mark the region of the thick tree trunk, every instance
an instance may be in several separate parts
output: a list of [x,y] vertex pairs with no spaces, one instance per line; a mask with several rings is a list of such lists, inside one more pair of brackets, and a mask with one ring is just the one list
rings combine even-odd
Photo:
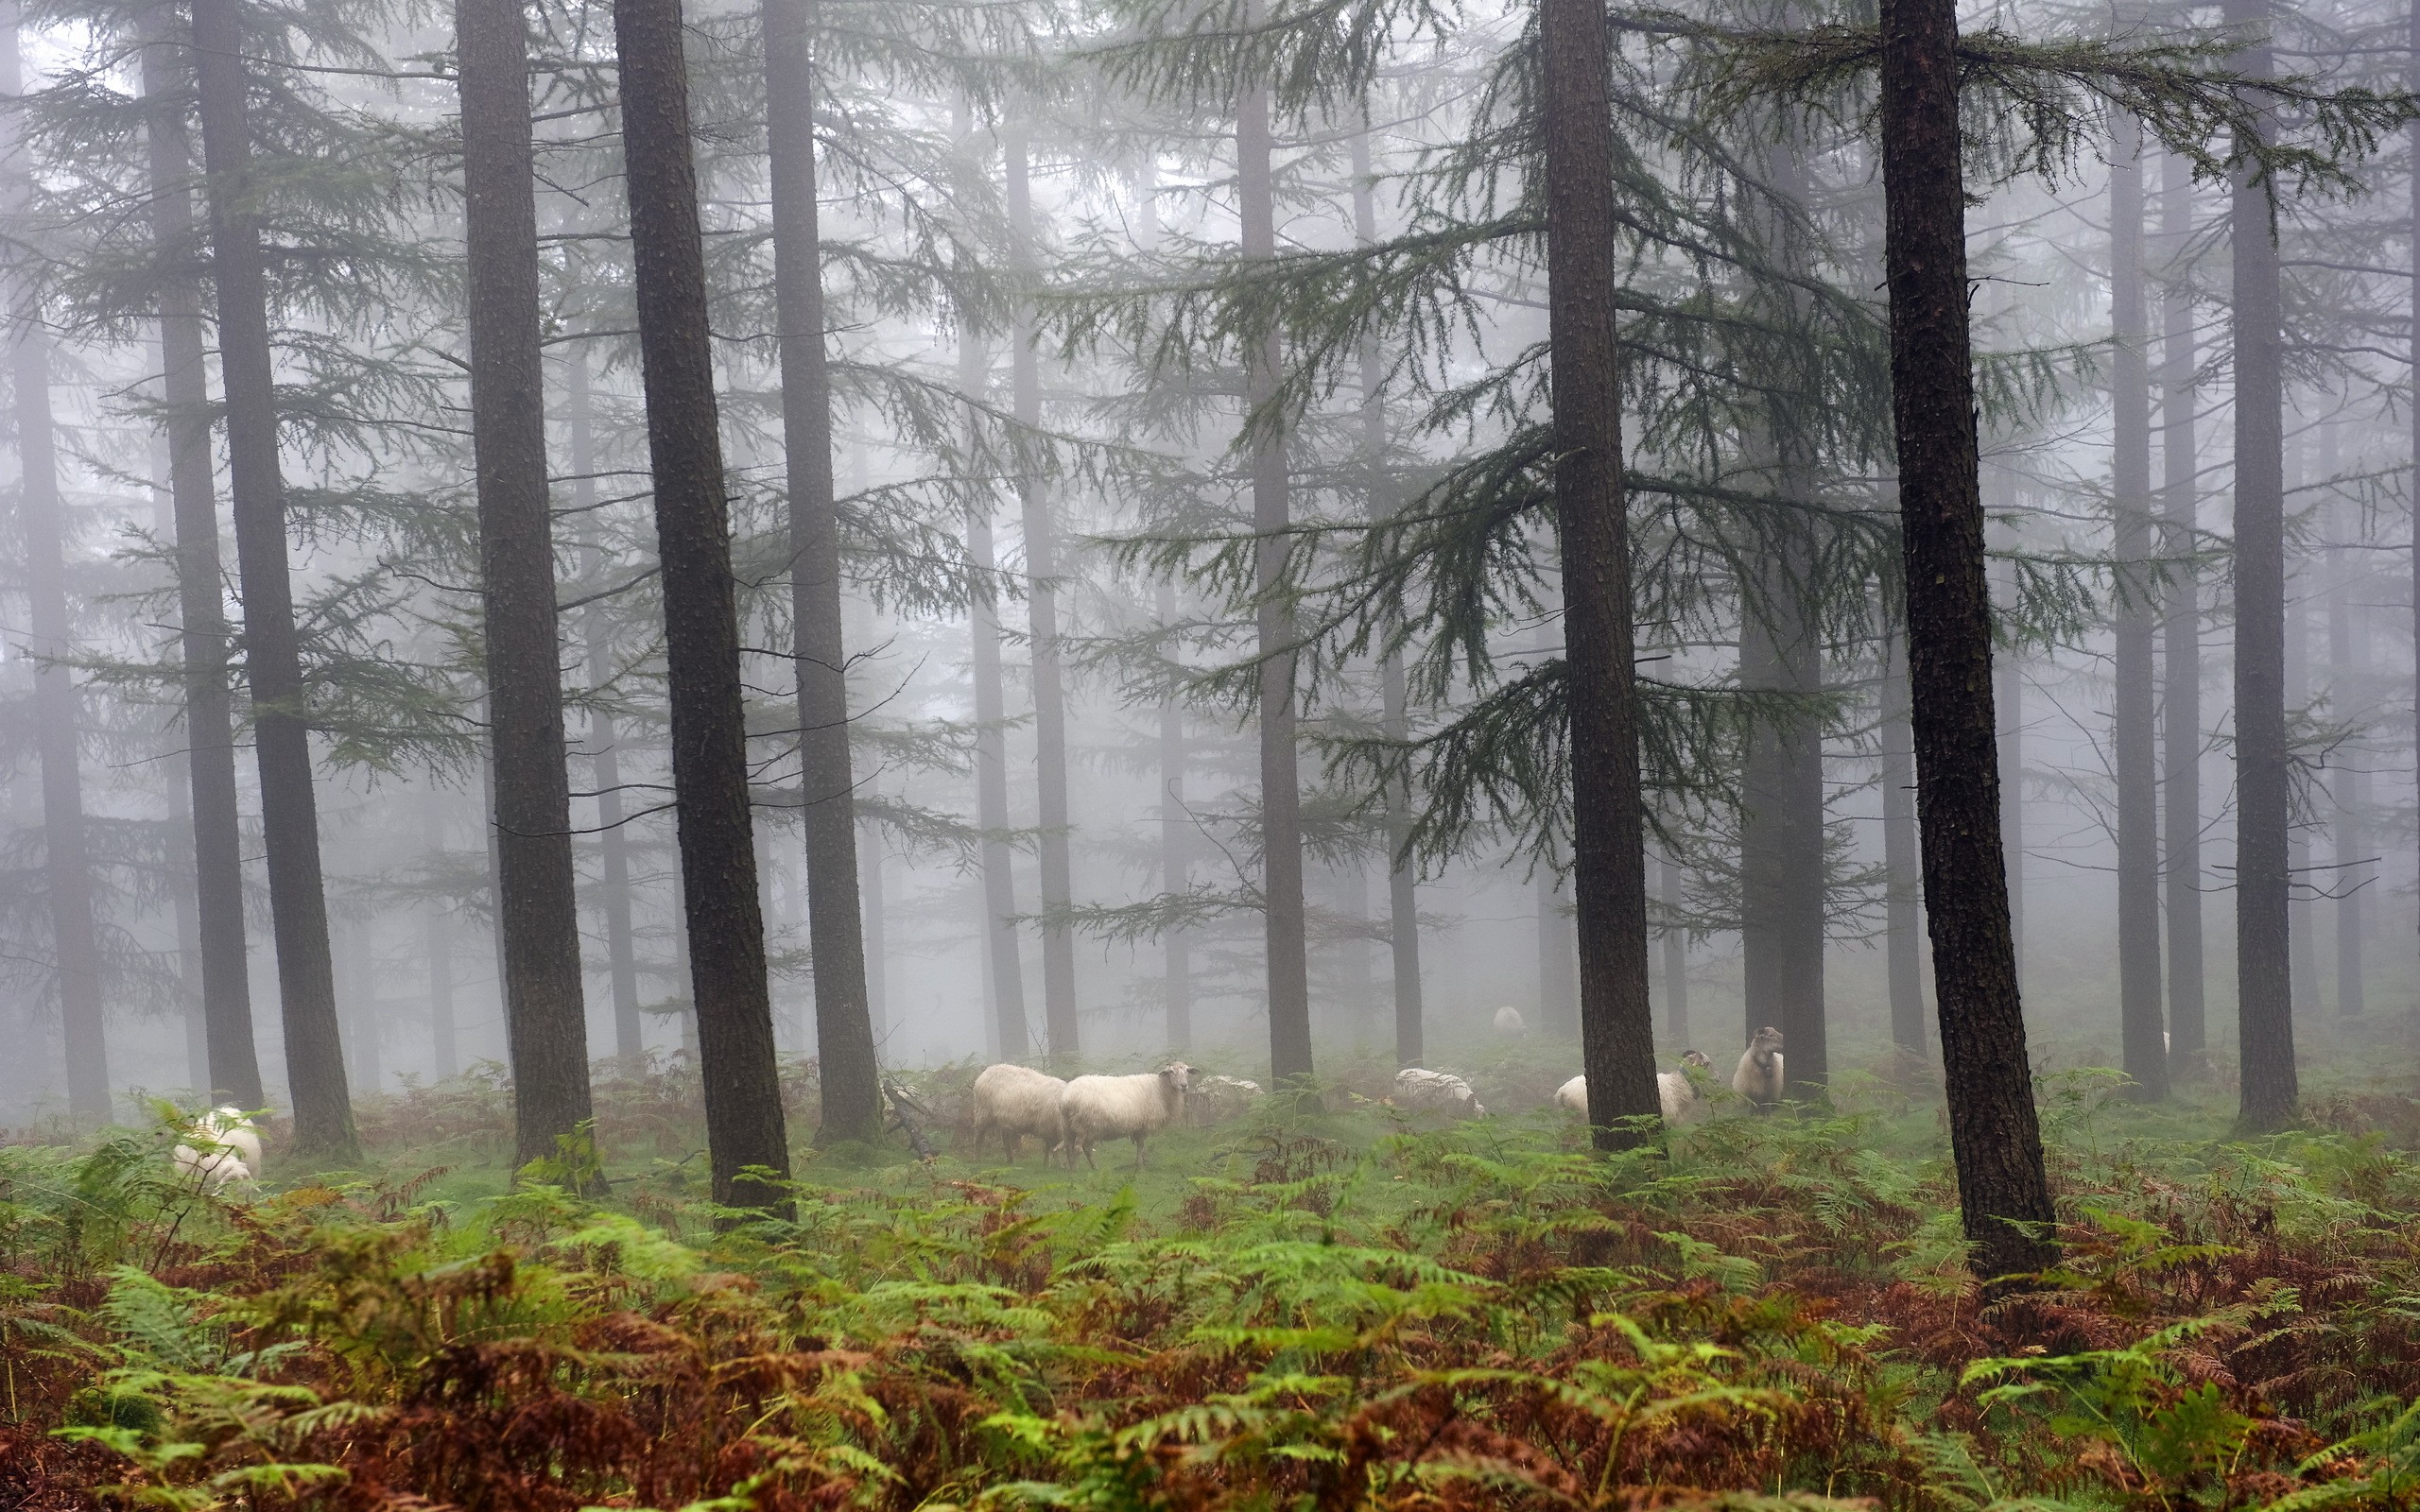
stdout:
[[[1295,692],[1295,619],[1279,593],[1291,546],[1288,445],[1284,431],[1265,414],[1250,457],[1257,557],[1258,724],[1261,788],[1262,889],[1265,902],[1267,997],[1273,1080],[1278,1084],[1305,1081],[1313,1074]],[[1246,89],[1237,107],[1236,131],[1241,253],[1249,261],[1275,256],[1275,217],[1270,96],[1265,86]],[[1258,414],[1277,392],[1283,358],[1274,333],[1245,353],[1247,401]]]
[[[40,767],[45,856],[43,887],[47,896],[63,1037],[69,1113],[74,1122],[89,1125],[108,1121],[112,1099],[103,1024],[104,998],[80,776],[80,696],[66,660],[77,650],[65,593],[64,542],[67,533],[58,480],[50,391],[50,343],[40,327],[41,311],[26,291],[18,290],[19,319],[9,346],[20,469],[18,524],[29,606],[30,648],[38,659],[34,676],[34,741]],[[14,103],[24,93],[18,19],[13,2],[0,13],[0,98]],[[31,198],[30,160],[21,143],[9,143],[4,196],[10,206],[24,207]]]
[[[2353,752],[2330,776],[2333,868],[2328,875],[2328,888],[2335,898],[2336,951],[2336,1010],[2339,1020],[2362,1017],[2366,1006],[2364,962],[2366,838],[2363,816],[2366,805],[2366,752]],[[2360,509],[2340,496],[2332,505],[2332,537],[2328,610],[2331,707],[2336,719],[2351,718],[2360,708],[2357,692],[2366,684],[2366,627],[2357,592],[2363,576],[2357,562]],[[2328,434],[2328,472],[2336,472],[2333,427]]]
[[726,1205],[787,1211],[790,1201],[776,1184],[742,1176],[752,1166],[786,1178],[789,1161],[771,1024],[764,939],[752,844],[745,705],[696,180],[692,158],[681,0],[615,0],[614,10],[637,308],[665,614],[675,807],[715,1199]]
[[833,475],[830,387],[825,349],[814,136],[811,38],[815,0],[768,0],[764,14],[776,302],[791,545],[792,598],[807,871],[807,910],[822,1101],[818,1141],[880,1140],[884,1109],[869,1005],[858,876],[838,525]]
[[[604,922],[616,1056],[628,1069],[641,1064],[645,1051],[632,915],[629,848],[618,765],[618,732],[615,719],[600,700],[615,677],[613,620],[601,598],[583,607],[580,628],[588,690],[599,698],[589,713],[587,737],[596,799],[600,881],[598,901]],[[584,342],[572,346],[567,402],[573,510],[582,538],[581,576],[592,584],[602,581],[606,570],[596,492],[593,404],[590,368]]]
[[2121,571],[2133,575],[2118,608],[2115,628],[2113,742],[2118,810],[2118,939],[2122,1060],[2136,1101],[2164,1099],[2169,1084],[2161,988],[2158,800],[2154,669],[2156,611],[2150,595],[2154,547],[2151,475],[2151,402],[2143,244],[2144,195],[2141,123],[2121,112],[2112,122],[2117,144],[2111,167],[2113,333],[2113,548]]
[[[200,290],[189,275],[164,278],[158,295],[171,500],[178,573],[187,773],[191,810],[201,1005],[207,1040],[208,1091],[249,1110],[266,1107],[251,1004],[232,696],[229,683],[230,636],[223,593]],[[175,66],[176,37],[168,7],[146,11],[142,66],[153,240],[171,268],[187,269],[199,256],[191,147]]]
[[314,770],[290,573],[264,257],[252,198],[246,75],[238,0],[194,0],[192,19],[225,403],[229,468],[244,617],[245,665],[251,692],[287,1071],[294,1119],[292,1152],[304,1163],[341,1165],[358,1158],[338,1016],[317,821]]
[[[977,586],[970,607],[971,663],[976,718],[975,753],[977,821],[982,832],[981,861],[987,961],[998,1055],[1005,1061],[1024,1061],[1031,1053],[1019,936],[1012,921],[1016,912],[1011,850],[1005,836],[1010,829],[1004,727],[1005,704],[995,585],[996,558],[992,519],[987,506],[967,512],[967,553]],[[962,326],[959,333],[959,386],[970,400],[982,401],[987,389],[988,356],[973,329]]]
[[1667,1037],[1674,1048],[1688,1048],[1690,1037],[1687,931],[1679,922],[1685,910],[1683,869],[1668,853],[1659,862],[1660,900],[1666,921],[1661,931],[1662,966],[1665,987]]
[[2046,1230],[2054,1218],[2032,1094],[2001,844],[1991,683],[1992,646],[1968,318],[1956,12],[1952,0],[1882,0],[1879,131],[1887,203],[1885,253],[1908,618],[1911,708],[1927,912],[1932,945],[1948,1113],[1963,1222],[1979,1275],[1987,1280],[2041,1269],[2056,1256]]
[[[2201,847],[2202,676],[2200,647],[2201,610],[2198,571],[2183,567],[2167,590],[2161,625],[2163,645],[2164,850],[2171,1069],[2180,1072],[2199,1065],[2206,1047]],[[2199,549],[2194,308],[2189,292],[2172,283],[2163,301],[2161,398],[2165,549],[2171,558],[2186,559]],[[2188,163],[2174,152],[2163,155],[2160,238],[2178,279],[2193,229],[2193,187]]]
[[[1034,700],[1035,758],[1046,1029],[1052,1059],[1067,1061],[1080,1053],[1073,933],[1066,919],[1072,898],[1065,701],[1056,605],[1058,545],[1048,482],[1036,469],[1017,479],[1026,567],[1030,671]],[[1036,230],[1031,204],[1028,146],[1024,131],[1012,129],[1003,135],[1007,207],[1013,242],[1012,271],[1020,280],[1032,277],[1036,265]],[[1015,419],[1026,427],[1039,427],[1042,418],[1037,329],[1031,299],[1017,299],[1011,338],[1011,399]]]
[[[1172,675],[1159,707],[1160,841],[1163,892],[1174,899],[1189,891],[1189,839],[1191,820],[1185,802],[1185,772],[1189,762],[1184,710],[1176,679]],[[1163,937],[1166,1037],[1170,1051],[1185,1051],[1192,1043],[1192,989],[1188,934],[1182,928],[1170,928]],[[1157,589],[1157,614],[1162,627],[1174,626],[1179,612],[1175,583],[1164,580]]]
[[593,1116],[570,809],[551,522],[526,21],[519,0],[458,0],[457,10],[464,160],[472,423],[476,477],[498,867],[497,920],[504,956],[507,1043],[514,1084],[516,1165],[550,1157]]
[[1574,828],[1573,862],[1580,962],[1581,1030],[1595,1143],[1610,1150],[1654,1137],[1639,1123],[1658,1113],[1647,942],[1644,820],[1616,316],[1619,234],[1614,201],[1609,43],[1605,12],[1594,0],[1539,0],[1538,43],[1542,67],[1551,397],[1556,454],[1552,485],[1561,555]]
[[[2289,840],[2291,800],[2285,712],[2285,590],[2280,273],[2266,192],[2238,174],[2230,204],[2235,391],[2235,634],[2234,692],[2238,775],[2237,940],[2240,1071],[2239,1124],[2248,1131],[2273,1130],[2290,1121],[2298,1096],[2290,974]],[[2237,30],[2266,29],[2269,9],[2263,0],[2227,0],[2223,19]],[[2270,77],[2274,60],[2264,36],[2238,57],[2238,67],[2252,77]]]
[[1887,973],[1893,1043],[1902,1057],[1918,1065],[1928,1059],[1924,1022],[1921,944],[1923,887],[1917,818],[1914,762],[1909,705],[1908,671],[1904,640],[1893,635],[1887,653],[1879,730],[1884,853]]

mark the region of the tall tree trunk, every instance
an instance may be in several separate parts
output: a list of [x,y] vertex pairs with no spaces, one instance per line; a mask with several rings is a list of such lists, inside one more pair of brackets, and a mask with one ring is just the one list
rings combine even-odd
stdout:
[[194,0],[191,12],[226,420],[231,490],[244,615],[245,667],[251,693],[287,1073],[294,1117],[292,1151],[304,1163],[341,1165],[358,1158],[337,1008],[320,846],[307,702],[292,595],[265,264],[254,200],[239,0]]
[[[1411,796],[1406,783],[1391,784],[1384,798],[1389,861],[1390,941],[1392,955],[1396,1050],[1399,1066],[1419,1066],[1425,1048],[1417,906],[1417,868],[1407,856],[1413,821]],[[1363,456],[1368,474],[1365,512],[1374,523],[1392,514],[1398,506],[1388,461],[1391,430],[1384,397],[1385,367],[1374,334],[1363,338],[1358,353]],[[1366,248],[1377,242],[1372,134],[1365,127],[1350,140],[1356,240]],[[1407,679],[1400,652],[1387,651],[1379,658],[1382,733],[1398,745],[1409,739]]]
[[2113,738],[2118,810],[2118,933],[2122,1059],[2135,1100],[2155,1101],[2167,1096],[2169,1080],[2161,988],[2158,801],[2154,668],[2156,611],[2149,593],[2153,545],[2151,477],[2151,403],[2143,246],[2144,193],[2141,122],[2121,112],[2112,121],[2117,145],[2111,167],[2113,336],[2113,547],[2121,571],[2133,574],[2115,624],[2115,702]]
[[1680,922],[1685,911],[1683,869],[1668,852],[1659,861],[1660,900],[1665,922],[1660,932],[1666,1007],[1666,1033],[1674,1048],[1688,1048],[1690,1036],[1687,942],[1687,931]]
[[498,866],[497,922],[505,965],[506,1031],[514,1088],[516,1165],[549,1157],[593,1115],[562,702],[546,441],[541,307],[526,23],[520,0],[457,0],[464,163],[472,422],[476,476]]
[[1912,737],[1910,722],[1908,671],[1904,640],[1894,635],[1890,639],[1885,668],[1879,732],[1884,850],[1887,971],[1893,1043],[1905,1062],[1920,1065],[1928,1059],[1925,1031],[1920,933],[1924,928]]
[[876,1052],[870,1015],[858,878],[838,522],[836,506],[814,139],[812,35],[816,0],[767,0],[764,12],[778,349],[781,369],[808,899],[807,910],[822,1101],[818,1141],[880,1140],[883,1117]]
[[[1080,1052],[1073,933],[1067,919],[1072,898],[1065,703],[1056,607],[1058,547],[1048,482],[1037,466],[1017,479],[1026,563],[1030,669],[1034,699],[1036,780],[1046,1029],[1052,1059],[1066,1061]],[[1003,133],[1007,206],[1012,239],[1012,272],[1020,281],[1033,278],[1037,264],[1027,137],[1021,129]],[[1011,341],[1011,394],[1014,418],[1025,427],[1039,427],[1042,419],[1037,324],[1030,297],[1021,292],[1015,305]]]
[[[1179,898],[1190,890],[1188,844],[1190,817],[1185,805],[1185,776],[1189,759],[1180,684],[1172,674],[1161,700],[1159,713],[1160,826],[1162,885],[1167,896]],[[1170,1051],[1185,1051],[1192,1043],[1192,989],[1188,933],[1181,927],[1169,929],[1163,937],[1166,1037]],[[1163,627],[1175,625],[1178,614],[1177,592],[1173,581],[1162,581],[1157,590],[1157,615]]]
[[[2171,1067],[2180,1071],[2199,1065],[2206,1046],[2201,847],[2201,785],[2202,729],[2199,573],[2188,566],[2168,586],[2163,617],[2164,861],[2169,950],[2168,970]],[[2187,161],[2172,152],[2163,156],[2160,235],[2172,274],[2163,302],[2161,399],[2165,548],[2171,558],[2187,560],[2199,550],[2194,305],[2180,281],[2193,229],[2193,186]]]
[[[1004,727],[1005,708],[995,583],[996,557],[989,506],[976,506],[967,512],[967,553],[977,586],[970,605],[971,662],[976,716],[975,761],[978,827],[982,830],[981,858],[986,951],[998,1054],[1005,1061],[1022,1061],[1031,1054],[1019,937],[1011,921],[1016,914],[1011,849],[1006,838],[1010,826]],[[959,360],[960,391],[979,403],[987,391],[988,356],[972,327],[960,326]]]
[[[193,829],[194,888],[210,1091],[249,1110],[266,1107],[251,1013],[232,700],[229,682],[230,639],[223,593],[200,290],[189,275],[164,278],[158,294],[171,503],[178,575],[187,773]],[[192,152],[173,53],[180,43],[170,7],[145,11],[142,56],[153,241],[174,268],[189,268],[198,258],[199,239],[194,202]]]
[[[2235,594],[2237,616],[2234,666],[2238,811],[2236,887],[2241,1125],[2248,1132],[2278,1128],[2291,1118],[2297,1096],[2290,973],[2289,840],[2291,800],[2285,710],[2285,574],[2280,273],[2266,191],[2250,181],[2248,169],[2236,178],[2230,203],[2235,392]],[[2260,28],[2264,36],[2238,55],[2238,67],[2251,77],[2273,74],[2266,0],[2227,0],[2223,20],[2239,33]]]
[[1539,0],[1537,43],[1542,70],[1551,399],[1556,456],[1552,477],[1565,611],[1565,684],[1574,810],[1573,864],[1580,964],[1581,1030],[1594,1142],[1599,1149],[1625,1147],[1651,1136],[1642,1121],[1658,1113],[1647,942],[1643,804],[1616,317],[1620,236],[1614,200],[1609,40],[1605,9],[1592,0]]
[[[87,1126],[108,1121],[112,1098],[103,1023],[104,998],[80,776],[80,697],[67,660],[76,650],[65,590],[64,542],[67,531],[59,488],[50,391],[50,343],[42,329],[42,311],[28,290],[20,289],[9,356],[21,472],[18,521],[29,603],[30,647],[39,660],[34,673],[34,739],[41,773],[45,856],[43,886],[47,896],[63,1037],[70,1118]],[[17,9],[12,2],[0,16],[0,97],[13,104],[24,93]],[[21,211],[30,202],[32,163],[23,141],[11,141],[6,164],[5,200]]]
[[[2367,840],[2362,820],[2366,802],[2365,752],[2354,752],[2331,774],[2333,862],[2328,886],[2335,898],[2336,949],[2336,1009],[2339,1020],[2362,1017],[2366,1005],[2364,963],[2364,887]],[[2366,685],[2366,627],[2356,591],[2362,577],[2353,542],[2360,530],[2360,510],[2341,496],[2333,502],[2328,611],[2332,716],[2342,722],[2360,711],[2356,691]],[[2332,425],[2327,433],[2328,474],[2335,473],[2335,437]]]
[[[774,1183],[742,1177],[749,1166],[786,1178],[789,1160],[772,1033],[763,930],[753,856],[745,705],[697,189],[692,157],[681,0],[615,0],[614,10],[637,309],[661,570],[678,838],[715,1199],[725,1205],[787,1211],[790,1201]],[[836,1084],[826,1074],[827,1118]],[[795,329],[820,336],[821,321]],[[862,1025],[862,992],[853,1000]]]
[[[594,700],[588,717],[588,743],[596,799],[600,875],[599,902],[605,927],[616,1057],[631,1070],[642,1063],[645,1050],[632,914],[628,834],[620,786],[617,723],[603,699],[615,676],[613,620],[601,597],[583,607],[580,624],[587,686]],[[568,389],[568,410],[573,513],[580,523],[582,579],[596,584],[607,571],[596,510],[592,381],[585,342],[572,346]]]
[[2054,1218],[2034,1107],[2003,861],[1991,687],[1992,619],[1986,572],[1968,309],[1956,17],[1953,0],[1882,0],[1879,131],[1886,197],[1886,265],[1908,621],[1912,725],[1927,920],[1932,945],[1948,1113],[1964,1229],[1984,1280],[2038,1270],[2056,1255],[2045,1233]]
[[[1284,430],[1265,408],[1276,395],[1283,361],[1279,338],[1273,332],[1245,352],[1247,400],[1261,422],[1250,457],[1257,558],[1258,723],[1261,791],[1262,888],[1265,907],[1267,1003],[1273,1079],[1278,1085],[1305,1081],[1312,1074],[1295,689],[1295,618],[1280,594],[1291,546],[1288,444]],[[1256,84],[1245,90],[1237,106],[1236,131],[1241,254],[1250,261],[1274,258],[1276,249],[1270,105],[1267,87]]]
[[1539,989],[1539,1027],[1548,1035],[1574,1036],[1578,1028],[1577,959],[1570,917],[1564,907],[1564,889],[1554,866],[1542,861],[1537,865],[1533,884],[1535,904]]

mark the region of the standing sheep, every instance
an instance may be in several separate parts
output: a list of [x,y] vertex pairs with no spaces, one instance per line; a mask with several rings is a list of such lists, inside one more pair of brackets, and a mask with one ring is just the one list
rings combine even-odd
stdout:
[[1456,1075],[1417,1068],[1404,1068],[1397,1073],[1392,1101],[1405,1109],[1443,1111],[1458,1117],[1481,1117],[1486,1113],[1465,1080]]
[[1738,1061],[1732,1081],[1733,1090],[1752,1103],[1760,1112],[1768,1111],[1780,1101],[1785,1085],[1785,1069],[1782,1032],[1769,1025],[1759,1030]]
[[[1660,1111],[1665,1125],[1675,1125],[1696,1119],[1710,1109],[1711,1104],[1688,1074],[1691,1068],[1711,1071],[1712,1060],[1702,1053],[1690,1049],[1682,1055],[1683,1071],[1657,1073]],[[1558,1107],[1584,1118],[1588,1111],[1586,1079],[1585,1074],[1575,1076],[1561,1086],[1554,1096]]]
[[1493,1026],[1495,1034],[1507,1036],[1519,1036],[1526,1033],[1526,1022],[1522,1014],[1513,1006],[1507,1005],[1496,1009],[1493,1019]]
[[1060,1099],[1060,1111],[1069,1147],[1069,1164],[1072,1169],[1075,1149],[1080,1148],[1088,1165],[1097,1170],[1093,1146],[1099,1138],[1128,1137],[1134,1143],[1137,1171],[1143,1167],[1147,1137],[1180,1118],[1191,1082],[1191,1068],[1180,1061],[1154,1073],[1116,1076],[1087,1074],[1067,1082]]
[[[1061,1078],[1014,1063],[994,1063],[979,1074],[968,1097],[976,1150],[979,1156],[989,1139],[996,1133],[1002,1141],[1006,1160],[1013,1165],[1021,1153],[1022,1139],[1029,1134],[1042,1142],[1044,1165],[1048,1165],[1052,1152],[1068,1144],[1060,1112],[1060,1100],[1068,1084]],[[1072,1148],[1067,1159],[1072,1169]]]

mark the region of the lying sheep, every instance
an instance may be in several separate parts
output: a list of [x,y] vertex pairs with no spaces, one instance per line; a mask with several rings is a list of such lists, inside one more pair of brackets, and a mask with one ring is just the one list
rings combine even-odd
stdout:
[[1175,1061],[1159,1072],[1119,1076],[1081,1075],[1065,1084],[1060,1099],[1060,1112],[1070,1149],[1069,1163],[1072,1169],[1075,1149],[1080,1148],[1089,1166],[1098,1170],[1093,1146],[1101,1138],[1128,1137],[1134,1143],[1137,1171],[1143,1167],[1146,1139],[1182,1115],[1191,1080],[1191,1067]]
[[1397,1074],[1392,1100],[1396,1106],[1414,1111],[1444,1111],[1458,1118],[1485,1116],[1485,1109],[1478,1101],[1466,1081],[1456,1075],[1417,1068],[1403,1068]]
[[1732,1080],[1733,1090],[1761,1111],[1768,1111],[1780,1101],[1786,1082],[1782,1032],[1769,1026],[1759,1029],[1738,1062]]
[[[1676,1125],[1703,1116],[1711,1109],[1711,1102],[1687,1074],[1690,1067],[1711,1071],[1710,1057],[1691,1049],[1682,1054],[1683,1071],[1659,1073],[1657,1076],[1660,1112],[1667,1125]],[[1559,1088],[1555,1095],[1556,1105],[1582,1118],[1588,1115],[1586,1078],[1584,1074],[1573,1077]]]
[[[1046,1073],[1014,1063],[997,1063],[987,1067],[976,1079],[968,1099],[975,1148],[979,1157],[988,1140],[996,1133],[1002,1141],[1005,1159],[1012,1165],[1020,1157],[1023,1139],[1029,1134],[1042,1142],[1044,1165],[1048,1166],[1053,1152],[1068,1145],[1059,1106],[1068,1083]],[[1067,1158],[1072,1169],[1072,1149]]]
[[230,1183],[250,1181],[262,1165],[262,1146],[258,1133],[248,1114],[231,1106],[223,1106],[195,1118],[187,1127],[187,1143],[180,1143],[170,1154],[179,1179],[207,1193],[216,1193]]
[[1263,1090],[1256,1082],[1221,1075],[1196,1077],[1191,1083],[1185,1104],[1188,1122],[1196,1127],[1213,1126],[1242,1115],[1261,1097]]
[[1498,1007],[1494,1016],[1493,1026],[1495,1033],[1508,1036],[1519,1036],[1526,1032],[1526,1022],[1522,1014],[1513,1006],[1508,1005]]

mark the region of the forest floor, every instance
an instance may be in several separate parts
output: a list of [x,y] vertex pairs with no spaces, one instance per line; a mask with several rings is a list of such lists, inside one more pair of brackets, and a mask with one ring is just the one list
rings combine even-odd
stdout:
[[[878,1507],[1624,1507],[1829,1499],[1961,1512],[1996,1506],[2420,1506],[2420,1101],[2352,1066],[2313,1070],[2309,1127],[2254,1143],[2229,1140],[2223,1083],[2195,1085],[2158,1109],[2126,1104],[2109,1074],[2076,1068],[2043,1082],[2066,1259],[2028,1290],[1987,1304],[1966,1275],[1935,1102],[1870,1076],[1832,1113],[1716,1117],[1655,1152],[1597,1157],[1568,1121],[1528,1112],[1459,1124],[1416,1123],[1340,1080],[1316,1117],[1274,1110],[1155,1137],[1139,1176],[1129,1144],[1101,1148],[1099,1172],[856,1145],[802,1159],[795,1220],[732,1224],[705,1201],[691,1081],[660,1072],[599,1089],[604,1199],[540,1180],[508,1188],[492,1074],[366,1105],[372,1171],[285,1177],[210,1197],[172,1179],[166,1128],[0,1147],[0,1507],[285,1508]],[[1519,1108],[1552,1069],[1510,1051],[1477,1080],[1490,1107]],[[916,1089],[944,1124],[953,1073]],[[811,1084],[802,1070],[794,1125],[811,1128]]]

